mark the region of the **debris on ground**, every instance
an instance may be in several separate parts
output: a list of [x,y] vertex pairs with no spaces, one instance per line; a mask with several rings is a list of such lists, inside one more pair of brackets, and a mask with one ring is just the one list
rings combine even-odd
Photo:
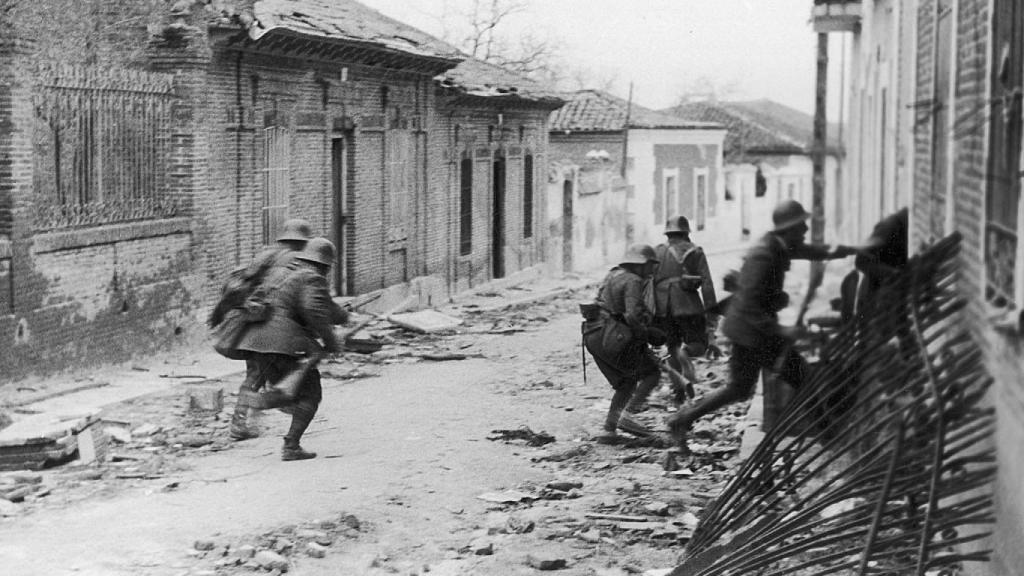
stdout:
[[555,437],[545,432],[535,432],[526,426],[514,430],[504,429],[494,430],[486,439],[494,441],[499,440],[506,441],[521,440],[525,441],[528,446],[537,447],[552,443],[556,441]]

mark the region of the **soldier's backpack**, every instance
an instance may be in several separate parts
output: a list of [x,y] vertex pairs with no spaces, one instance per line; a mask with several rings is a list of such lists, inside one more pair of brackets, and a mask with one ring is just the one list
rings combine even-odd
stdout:
[[221,298],[213,309],[208,319],[208,324],[211,328],[215,328],[222,322],[229,311],[236,308],[245,308],[245,320],[250,321],[258,321],[265,318],[266,308],[265,303],[258,295],[258,290],[266,274],[275,262],[276,258],[264,257],[255,271],[249,271],[249,266],[237,267],[230,272],[221,290]]

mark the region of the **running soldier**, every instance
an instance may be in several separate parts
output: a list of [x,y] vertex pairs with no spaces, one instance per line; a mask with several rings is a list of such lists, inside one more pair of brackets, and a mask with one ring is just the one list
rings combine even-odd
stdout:
[[[289,266],[272,268],[261,286],[266,299],[267,318],[249,326],[234,347],[253,369],[256,387],[240,395],[240,403],[259,408],[279,408],[291,414],[291,424],[284,440],[282,459],[286,461],[314,458],[317,454],[303,450],[300,439],[316,413],[322,397],[320,375],[313,360],[323,353],[335,353],[342,349],[333,329],[337,316],[329,291],[327,277],[335,259],[334,245],[326,239],[316,238],[308,242],[304,250],[297,254]],[[294,396],[281,393],[277,387],[287,377],[302,374],[302,379]],[[265,381],[269,388],[258,393],[254,391],[262,388]]]
[[829,260],[847,257],[856,253],[856,248],[838,246],[833,250],[821,245],[809,245],[804,242],[808,228],[806,221],[811,215],[795,200],[784,200],[773,211],[773,228],[748,252],[738,277],[738,286],[724,319],[723,332],[732,342],[732,353],[729,362],[730,378],[727,384],[694,404],[681,408],[667,420],[673,438],[680,448],[685,448],[685,433],[697,419],[726,405],[746,399],[752,395],[761,370],[781,366],[778,376],[795,388],[799,388],[807,374],[807,361],[790,344],[802,335],[800,326],[779,326],[777,314],[789,304],[788,294],[783,290],[785,276],[793,259],[814,260]]

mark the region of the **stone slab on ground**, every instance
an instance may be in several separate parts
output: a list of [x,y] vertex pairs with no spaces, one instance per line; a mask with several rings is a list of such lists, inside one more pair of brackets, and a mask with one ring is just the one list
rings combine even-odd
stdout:
[[0,431],[0,447],[21,446],[37,444],[46,444],[70,435],[76,434],[98,420],[98,410],[88,410],[82,413],[72,414],[41,414],[27,417]]
[[431,309],[408,313],[394,314],[387,317],[388,321],[403,328],[422,333],[430,333],[453,329],[462,324],[462,320]]

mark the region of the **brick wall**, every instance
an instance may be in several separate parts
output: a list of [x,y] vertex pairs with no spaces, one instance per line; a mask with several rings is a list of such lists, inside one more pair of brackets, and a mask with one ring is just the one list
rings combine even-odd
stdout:
[[[985,353],[986,363],[996,382],[990,400],[997,413],[996,442],[999,466],[996,488],[996,530],[992,539],[981,544],[995,549],[992,563],[975,567],[977,574],[1007,576],[1019,574],[1024,562],[1024,554],[1019,545],[1024,538],[1024,469],[1019,456],[1019,448],[1024,439],[1024,369],[1020,362],[1024,349],[1020,335],[996,330],[990,318],[984,290],[984,211],[989,159],[987,118],[991,110],[989,82],[991,54],[991,3],[987,0],[959,0],[956,4],[956,95],[954,114],[952,170],[954,190],[953,216],[955,228],[963,237],[959,284],[969,303],[964,315],[979,346]],[[912,246],[926,242],[941,232],[929,227],[928,215],[931,181],[931,126],[923,115],[927,107],[919,107],[916,125],[914,215],[916,220],[912,235]],[[917,102],[926,102],[931,98],[934,2],[922,2],[918,16]]]
[[[111,2],[57,0],[50,2],[14,2],[5,13],[5,41],[0,51],[0,122],[4,127],[0,141],[0,294],[0,372],[5,382],[34,373],[44,373],[116,361],[184,341],[197,324],[195,298],[202,284],[194,274],[195,254],[188,201],[203,172],[193,153],[197,138],[190,128],[197,120],[190,107],[173,106],[171,164],[168,168],[172,198],[182,200],[179,217],[76,227],[63,226],[41,233],[36,227],[37,193],[33,188],[33,134],[37,121],[32,103],[37,87],[36,66],[52,63],[119,68],[141,68],[149,59],[146,26],[159,20],[162,2],[136,2],[126,6]],[[188,84],[190,78],[182,76],[179,89]]]

